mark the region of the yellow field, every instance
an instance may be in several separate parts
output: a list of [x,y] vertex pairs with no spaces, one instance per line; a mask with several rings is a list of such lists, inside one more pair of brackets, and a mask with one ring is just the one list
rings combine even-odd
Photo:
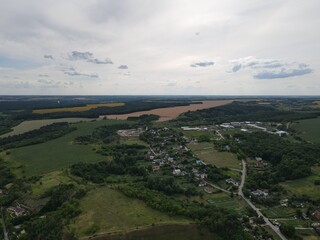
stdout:
[[101,107],[116,107],[123,106],[126,104],[124,103],[118,102],[120,103],[110,103],[92,104],[88,104],[84,106],[76,107],[59,108],[43,109],[39,109],[33,110],[33,113],[40,114],[52,113],[59,112],[78,112],[87,111],[94,108]]
[[320,101],[317,101],[313,102],[313,103],[312,107],[319,108],[320,108]]

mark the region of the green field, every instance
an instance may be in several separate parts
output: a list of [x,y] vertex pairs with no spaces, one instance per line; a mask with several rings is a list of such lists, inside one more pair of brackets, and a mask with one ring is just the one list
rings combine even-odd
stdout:
[[85,236],[88,229],[93,226],[97,226],[98,231],[99,233],[120,232],[124,232],[153,225],[152,224],[158,225],[161,224],[186,224],[191,222],[191,220],[178,217],[171,217],[165,214],[147,207],[144,202],[136,199],[129,198],[117,191],[106,187],[102,187],[90,192],[81,200],[80,205],[82,210],[82,214],[76,218],[75,223],[73,226],[80,236]]
[[310,229],[296,229],[296,231],[297,235],[301,236],[303,239],[304,240],[320,240],[320,236],[317,236],[317,234],[314,230]]
[[32,193],[35,197],[39,197],[49,189],[52,187],[57,186],[60,184],[65,184],[74,183],[74,181],[70,178],[68,176],[66,172],[64,171],[53,171],[55,172],[51,172],[42,176],[40,180],[35,183],[31,185]]
[[205,163],[215,165],[219,167],[225,167],[237,169],[241,169],[241,163],[237,158],[235,154],[228,152],[219,152],[213,149],[213,145],[209,143],[195,143],[193,144],[189,144],[188,147],[194,152],[197,157],[205,162]]
[[313,175],[310,176],[305,178],[289,181],[280,184],[289,192],[289,193],[299,195],[306,195],[312,198],[316,199],[320,198],[320,187],[319,185],[315,185],[314,182],[315,180],[320,179],[320,167],[313,167],[312,169]]
[[204,197],[207,201],[209,204],[213,204],[215,206],[223,208],[245,214],[246,212],[246,204],[242,199],[242,198],[235,196],[232,199],[229,194],[223,193],[215,193],[213,194],[206,194]]
[[116,120],[108,120],[106,121],[98,121],[83,123],[78,123],[74,125],[78,128],[77,130],[57,139],[56,139],[43,143],[10,150],[10,155],[6,156],[7,160],[11,161],[16,165],[24,165],[25,176],[39,175],[54,171],[78,162],[94,162],[106,160],[109,158],[98,154],[92,150],[92,146],[76,144],[73,142],[75,137],[90,134],[97,126],[116,124],[120,122]]
[[140,229],[120,234],[109,234],[99,235],[91,239],[96,240],[139,240],[168,240],[172,239],[177,240],[195,240],[199,239],[204,240],[216,240],[221,239],[217,237],[217,236],[205,229],[201,229],[195,224],[169,224],[171,225],[152,226],[144,229]]
[[291,208],[284,207],[278,206],[274,207],[270,207],[261,209],[263,213],[264,214],[269,218],[273,219],[274,218],[293,218],[296,214],[296,210]]
[[139,137],[135,137],[131,136],[133,137],[129,136],[131,137],[122,137],[120,138],[120,142],[121,144],[125,144],[129,145],[136,144],[143,145],[147,146],[148,144],[143,141],[140,140]]
[[293,128],[299,132],[299,135],[302,139],[313,142],[320,143],[320,118],[316,118],[312,119],[301,120],[298,122],[293,124]]
[[41,128],[41,127],[49,125],[54,123],[65,122],[74,123],[84,121],[92,121],[92,119],[86,118],[61,118],[57,119],[50,119],[36,120],[32,120],[24,121],[18,125],[12,128],[12,131],[9,132],[0,136],[1,137],[6,137],[20,134],[37,129]]

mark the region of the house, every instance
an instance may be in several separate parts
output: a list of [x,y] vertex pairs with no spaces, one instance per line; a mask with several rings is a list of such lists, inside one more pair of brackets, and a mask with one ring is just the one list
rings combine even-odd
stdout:
[[201,179],[204,179],[208,177],[208,174],[204,173],[201,173],[200,176]]
[[281,137],[284,136],[285,136],[289,135],[289,133],[285,131],[275,131],[277,132],[273,133]]
[[258,161],[262,161],[262,158],[260,157],[255,157],[255,160]]
[[280,201],[280,205],[283,207],[288,207],[288,199],[284,199]]
[[208,184],[204,181],[200,181],[199,185],[197,186],[202,187],[203,187],[207,185]]
[[265,167],[265,163],[261,160],[260,160],[256,163],[255,167],[258,168],[264,168]]
[[312,213],[312,216],[316,217],[314,218],[320,219],[320,210],[316,210],[316,211]]
[[269,195],[267,190],[262,190],[258,189],[256,190],[251,192],[252,197],[253,196],[260,197],[268,197],[268,195]]
[[236,182],[234,179],[230,178],[225,180],[227,182],[225,183],[231,184],[237,187],[239,186],[239,182]]
[[181,174],[181,170],[179,169],[174,169],[173,171],[173,175],[178,176],[182,175]]
[[158,172],[160,170],[160,166],[158,165],[153,165],[152,168],[153,173],[154,172]]
[[302,208],[305,206],[301,203],[296,201],[294,201],[290,204],[294,207],[297,208]]
[[214,190],[213,189],[212,187],[206,186],[205,188],[204,186],[204,191],[209,194],[212,194]]

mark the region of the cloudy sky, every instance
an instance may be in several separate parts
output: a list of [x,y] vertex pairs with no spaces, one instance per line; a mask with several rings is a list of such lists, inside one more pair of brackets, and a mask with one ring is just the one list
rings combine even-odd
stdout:
[[186,94],[227,95],[320,95],[320,24],[320,0],[218,0],[99,0],[41,0],[36,1],[0,0],[0,94]]

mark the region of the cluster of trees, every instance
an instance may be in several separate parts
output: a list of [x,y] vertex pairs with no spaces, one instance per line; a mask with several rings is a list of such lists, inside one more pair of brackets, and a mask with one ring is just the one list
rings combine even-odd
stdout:
[[207,165],[205,169],[206,169],[206,173],[208,174],[208,179],[214,182],[217,182],[221,180],[229,178],[229,176],[224,174],[221,168],[219,168],[215,166],[213,166],[209,164],[210,165]]
[[124,129],[128,129],[133,127],[135,126],[125,123],[121,124],[117,124],[105,126],[101,126],[94,129],[93,133],[89,135],[79,136],[75,138],[75,141],[80,144],[86,144],[99,143],[108,144],[114,142],[118,142],[120,138],[118,134],[117,135],[117,130]]
[[195,195],[199,195],[201,194],[200,190],[196,188],[196,185],[191,186],[191,185],[185,188],[183,187],[179,184],[178,183],[173,176],[172,176],[151,175],[146,178],[146,183],[145,185],[147,188],[163,192],[168,195],[179,194],[184,194],[187,196]]
[[198,123],[206,124],[219,123],[235,121],[260,121],[264,122],[269,121],[279,122],[286,121],[292,121],[300,119],[312,118],[317,117],[320,113],[299,112],[284,110],[279,110],[273,106],[262,105],[255,102],[242,102],[234,101],[233,103],[226,105],[218,107],[201,110],[187,112],[179,117],[177,121],[185,125],[187,121],[190,124],[200,124]]
[[41,128],[17,135],[9,136],[5,138],[0,138],[0,148],[1,150],[20,147],[30,145],[41,143],[60,137],[75,130],[76,130],[76,128],[71,126],[67,123],[65,122],[61,122],[63,123],[53,123],[53,124],[42,127]]
[[128,197],[137,198],[145,202],[149,206],[157,210],[173,215],[179,215],[188,217],[194,219],[202,225],[208,227],[213,232],[219,235],[222,239],[239,240],[252,239],[243,230],[241,223],[239,220],[239,216],[231,213],[223,209],[215,207],[211,205],[205,205],[195,201],[187,202],[168,196],[158,191],[149,189],[137,184],[127,184],[119,187],[119,190]]
[[2,188],[7,184],[13,182],[15,178],[10,169],[7,165],[4,160],[0,158],[0,174],[1,178],[0,179],[0,188]]
[[159,120],[160,116],[159,115],[151,114],[144,114],[142,115],[141,115],[137,117],[128,117],[127,120],[138,121],[141,123],[150,123],[150,122]]
[[234,137],[240,140],[233,149],[235,151],[241,150],[245,155],[253,158],[258,156],[272,164],[272,168],[268,174],[267,178],[270,183],[274,183],[287,180],[291,180],[309,176],[311,173],[311,166],[320,161],[319,157],[320,147],[316,145],[303,142],[293,142],[275,135],[262,132],[256,132],[248,134],[244,133],[235,134]]
[[79,163],[75,164],[70,167],[71,173],[84,179],[96,183],[101,183],[105,182],[106,177],[112,174],[116,174],[120,175],[124,174],[128,174],[140,176],[144,176],[147,174],[147,170],[145,167],[137,165],[137,162],[144,159],[144,156],[146,148],[145,146],[136,144],[130,145],[123,145],[116,145],[102,148],[102,154],[112,156],[113,160],[109,161],[104,161],[96,163]]
[[1,115],[1,112],[0,114],[0,135],[4,134],[11,131],[11,128],[19,124],[22,121],[14,120],[12,119],[11,115]]

